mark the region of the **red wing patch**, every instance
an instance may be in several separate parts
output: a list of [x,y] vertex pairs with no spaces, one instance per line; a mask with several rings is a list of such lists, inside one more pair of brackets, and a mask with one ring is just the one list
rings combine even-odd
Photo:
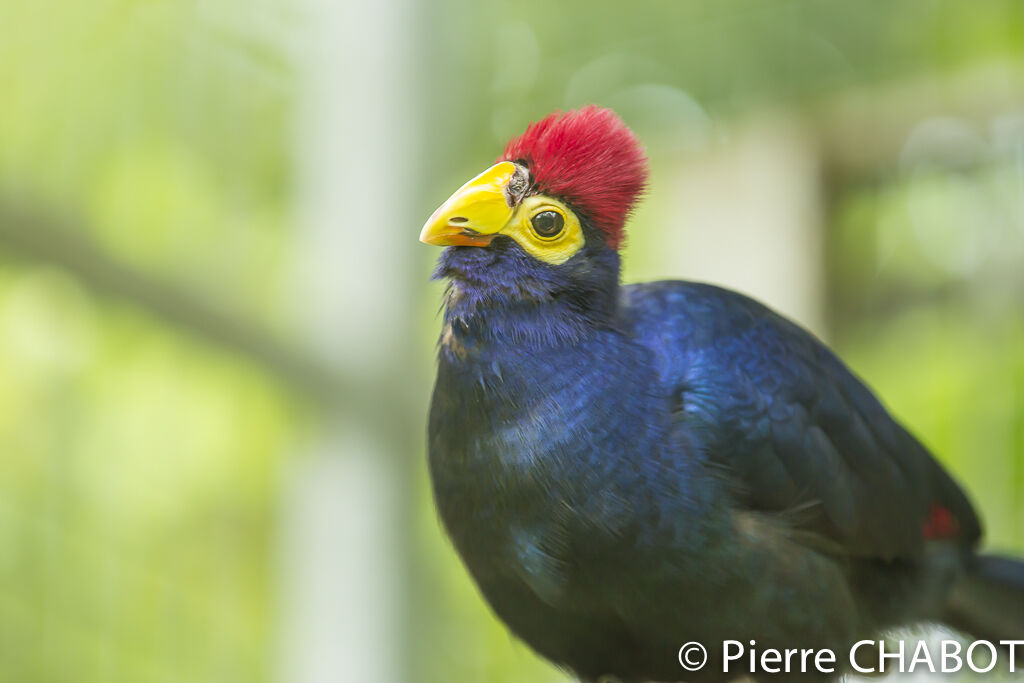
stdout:
[[928,518],[923,524],[922,531],[925,538],[930,540],[956,537],[960,532],[960,525],[950,511],[937,503],[933,503],[930,509]]

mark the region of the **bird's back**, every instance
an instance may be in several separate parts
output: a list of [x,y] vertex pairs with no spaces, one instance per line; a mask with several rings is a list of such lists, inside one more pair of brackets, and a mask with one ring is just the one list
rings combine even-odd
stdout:
[[662,391],[677,400],[680,419],[705,435],[710,459],[732,479],[739,502],[759,511],[799,510],[791,522],[839,543],[846,554],[887,559],[916,556],[929,539],[952,538],[969,547],[981,537],[980,523],[966,496],[926,449],[890,415],[866,385],[812,334],[763,305],[739,293],[703,283],[665,281],[626,286],[622,291],[622,316],[630,336],[650,350]]

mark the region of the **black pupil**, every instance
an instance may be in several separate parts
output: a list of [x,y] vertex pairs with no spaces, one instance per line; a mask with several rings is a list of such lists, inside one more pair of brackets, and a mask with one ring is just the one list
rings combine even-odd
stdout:
[[555,211],[544,211],[535,215],[532,219],[532,225],[537,234],[543,237],[552,237],[558,234],[564,228],[564,219],[562,215]]

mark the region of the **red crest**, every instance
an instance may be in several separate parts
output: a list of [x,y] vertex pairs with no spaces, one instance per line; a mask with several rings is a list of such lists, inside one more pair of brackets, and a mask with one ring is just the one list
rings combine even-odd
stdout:
[[647,177],[647,160],[639,140],[612,110],[593,106],[588,106],[568,113],[555,112],[528,127],[524,134],[508,143],[501,160],[523,162],[529,168],[532,182],[538,192],[556,197],[568,203],[604,235],[608,245],[616,249],[622,244],[625,220],[645,188]]

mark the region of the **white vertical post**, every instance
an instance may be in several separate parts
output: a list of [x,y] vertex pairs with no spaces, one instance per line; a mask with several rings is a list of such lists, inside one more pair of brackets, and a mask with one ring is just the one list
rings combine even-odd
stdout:
[[821,334],[824,323],[823,231],[821,169],[816,147],[798,123],[782,114],[771,116],[760,114],[754,122],[737,125],[726,140],[713,145],[705,155],[685,162],[660,194],[673,204],[657,213],[677,217],[679,229],[667,232],[673,242],[670,248],[658,247],[664,261],[659,269],[690,279],[706,281],[730,287],[751,295]]
[[[413,55],[414,0],[305,0],[304,30],[301,37],[297,122],[295,127],[298,224],[295,303],[314,353],[359,386],[399,387],[401,367],[392,362],[405,344],[417,226],[410,222],[410,201],[415,192],[416,151]],[[403,628],[401,514],[406,493],[392,436],[351,416],[338,415],[295,460],[282,496],[279,599],[281,625],[278,679],[282,683],[390,682],[403,680]]]

